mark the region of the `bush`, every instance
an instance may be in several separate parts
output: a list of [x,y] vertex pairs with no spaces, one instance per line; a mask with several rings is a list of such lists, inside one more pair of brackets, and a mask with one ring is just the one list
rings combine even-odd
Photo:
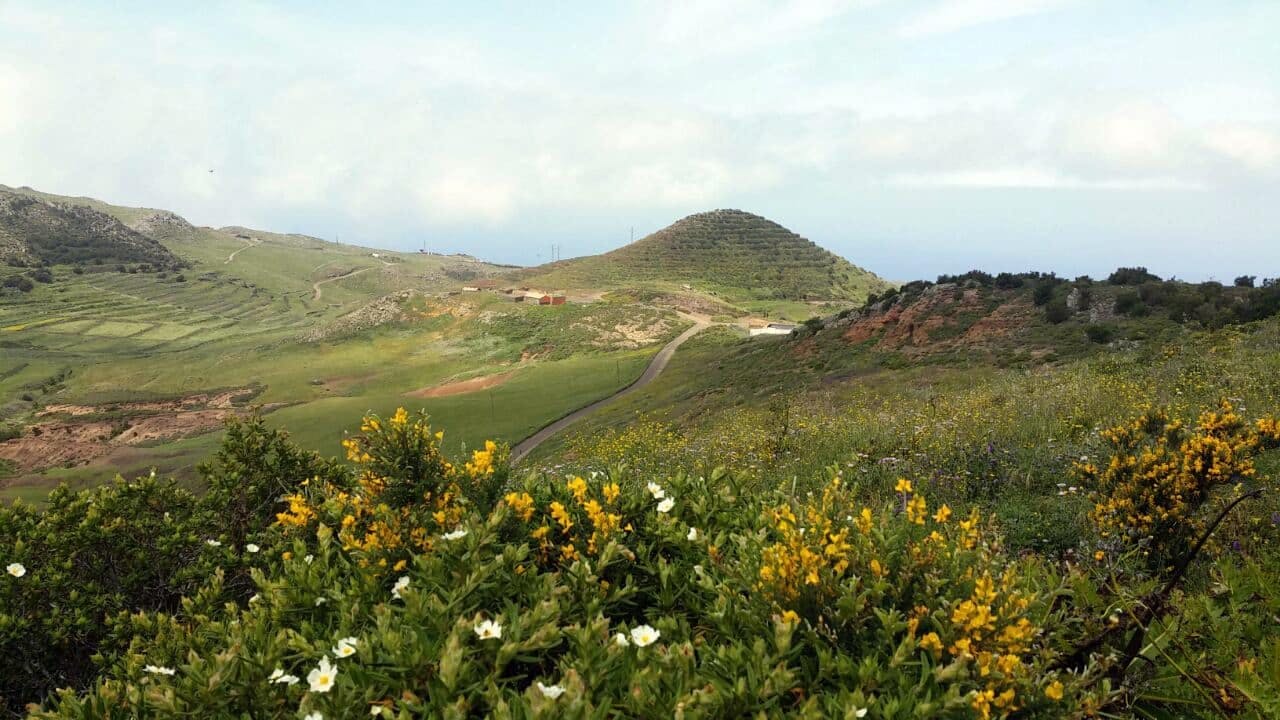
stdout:
[[1045,281],[1036,284],[1033,293],[1033,301],[1036,306],[1044,306],[1052,299],[1054,290],[1054,283]]
[[1121,267],[1111,274],[1108,278],[1108,283],[1115,285],[1137,285],[1148,282],[1161,282],[1161,278],[1151,273],[1144,267]]
[[1098,344],[1106,344],[1110,342],[1114,334],[1114,328],[1108,325],[1092,324],[1085,328],[1086,335],[1091,342]]
[[0,677],[4,677],[2,699],[8,712],[17,712],[24,702],[38,701],[56,687],[84,688],[97,672],[94,660],[111,634],[112,617],[124,610],[173,610],[182,596],[198,587],[214,564],[200,570],[202,556],[211,551],[193,521],[195,497],[170,482],[148,479],[137,482],[118,481],[90,491],[72,492],[64,488],[53,491],[43,512],[21,504],[0,508],[0,548],[6,548],[5,563],[18,563],[27,570],[19,582],[0,582]]
[[1245,275],[1235,278],[1234,287],[1249,288],[1254,288],[1255,284],[1256,276]]
[[1059,324],[1065,321],[1071,317],[1071,311],[1067,306],[1065,300],[1059,299],[1048,303],[1045,307],[1045,312],[1046,320],[1053,324]]

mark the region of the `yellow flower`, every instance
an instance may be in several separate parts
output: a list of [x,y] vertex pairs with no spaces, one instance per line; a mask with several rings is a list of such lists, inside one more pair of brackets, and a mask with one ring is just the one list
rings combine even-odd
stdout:
[[934,520],[939,523],[946,523],[952,513],[952,512],[948,505],[943,504],[933,516]]
[[551,513],[552,517],[561,525],[563,534],[567,534],[574,524],[567,510],[564,505],[557,501],[551,503]]
[[911,493],[913,490],[911,481],[905,478],[899,478],[895,486],[895,492],[902,493]]
[[1059,681],[1055,680],[1046,688],[1044,693],[1046,698],[1055,701],[1060,701],[1063,696],[1063,684]]

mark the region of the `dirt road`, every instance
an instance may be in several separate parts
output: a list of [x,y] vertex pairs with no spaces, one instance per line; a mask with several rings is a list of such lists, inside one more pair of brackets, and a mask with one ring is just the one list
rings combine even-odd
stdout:
[[351,271],[344,274],[328,278],[317,282],[313,284],[313,301],[320,299],[322,292],[320,286],[327,283],[349,278],[372,269],[371,267],[367,267]]
[[630,385],[611,395],[579,409],[544,427],[512,448],[511,463],[517,463],[549,438],[602,407],[622,397],[644,388],[661,374],[680,345],[712,324],[706,318],[686,316],[694,320],[695,324],[662,348],[652,359],[640,377]]

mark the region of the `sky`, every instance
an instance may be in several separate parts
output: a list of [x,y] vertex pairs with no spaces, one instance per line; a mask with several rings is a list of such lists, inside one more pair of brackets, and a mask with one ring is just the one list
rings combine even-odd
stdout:
[[550,260],[552,244],[566,257],[607,251],[698,211],[734,207],[761,214],[889,279],[907,280],[975,269],[1104,275],[1119,265],[1138,265],[1188,280],[1280,275],[1280,3],[1273,0],[680,0],[676,2],[345,2],[91,3],[0,0],[0,184],[172,210],[204,226],[243,225],[385,248],[466,252],[502,263],[533,264]]

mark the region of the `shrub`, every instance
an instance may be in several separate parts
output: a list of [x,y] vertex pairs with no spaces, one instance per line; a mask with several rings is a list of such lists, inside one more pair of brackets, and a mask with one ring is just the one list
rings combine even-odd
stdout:
[[1053,297],[1054,283],[1046,281],[1037,283],[1033,291],[1033,301],[1036,306],[1045,306]]
[[1108,283],[1115,285],[1137,285],[1148,282],[1160,282],[1162,278],[1151,273],[1144,267],[1121,267],[1111,274],[1108,278]]
[[1053,324],[1059,324],[1070,318],[1071,312],[1062,298],[1048,303],[1045,307],[1045,312],[1046,320]]
[[6,563],[19,563],[27,573],[16,581],[0,582],[0,677],[4,678],[1,697],[7,710],[15,713],[24,702],[37,701],[57,687],[85,687],[96,671],[94,658],[110,635],[113,615],[123,610],[173,610],[184,593],[194,590],[212,567],[199,571],[202,556],[213,553],[192,521],[196,498],[169,482],[152,479],[130,482],[120,480],[90,491],[74,492],[61,488],[52,493],[43,512],[22,504],[0,508],[0,548],[6,548]]
[[1106,344],[1111,341],[1114,334],[1114,328],[1108,325],[1092,324],[1085,328],[1086,335],[1091,342],[1098,344]]

